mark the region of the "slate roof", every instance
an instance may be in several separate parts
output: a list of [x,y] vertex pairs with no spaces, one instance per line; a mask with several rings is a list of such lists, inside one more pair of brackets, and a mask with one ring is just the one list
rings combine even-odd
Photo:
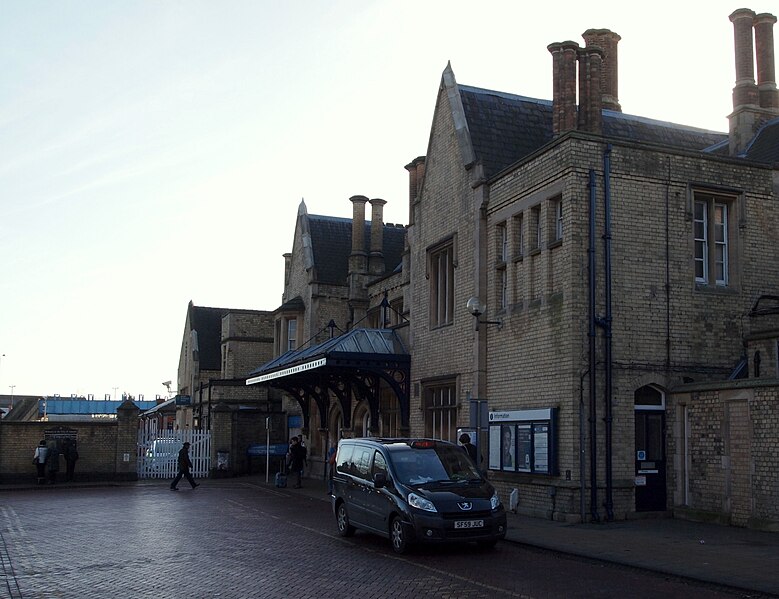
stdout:
[[747,159],[770,164],[779,164],[779,117],[764,124],[746,150],[745,155]]
[[[458,85],[475,155],[483,164],[488,179],[553,140],[552,123],[552,101],[520,96],[468,86]],[[649,143],[687,150],[702,151],[727,139],[727,133],[715,132],[612,111],[603,110],[603,136],[637,142]]]
[[191,328],[197,331],[200,369],[221,370],[221,334],[222,318],[228,313],[228,309],[195,306],[191,306],[190,323]]
[[[347,285],[348,259],[352,249],[352,219],[317,215],[308,215],[309,228],[312,244],[313,259],[317,270],[319,283]],[[405,228],[400,226],[392,226],[385,224],[383,235],[383,251],[385,266],[385,273],[392,273],[400,263],[405,240]],[[369,252],[371,223],[366,223],[364,236],[365,242],[365,251]]]

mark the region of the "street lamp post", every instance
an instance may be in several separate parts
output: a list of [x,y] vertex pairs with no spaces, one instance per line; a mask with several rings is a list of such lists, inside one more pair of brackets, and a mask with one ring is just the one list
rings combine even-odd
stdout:
[[14,389],[16,385],[9,385],[9,387],[11,390],[11,409],[13,409],[14,405]]

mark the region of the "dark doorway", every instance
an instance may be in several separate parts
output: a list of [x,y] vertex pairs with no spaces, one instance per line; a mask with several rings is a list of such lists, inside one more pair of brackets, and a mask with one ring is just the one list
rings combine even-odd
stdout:
[[658,511],[665,511],[667,506],[665,439],[665,422],[664,397],[661,391],[652,387],[645,387],[636,391],[635,432],[635,500],[637,512]]

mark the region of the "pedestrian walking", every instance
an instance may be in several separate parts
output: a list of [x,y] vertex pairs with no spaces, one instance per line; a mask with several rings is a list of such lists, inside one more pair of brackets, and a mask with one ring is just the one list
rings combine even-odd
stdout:
[[66,481],[70,482],[74,480],[74,473],[76,462],[79,458],[76,442],[75,440],[69,440],[64,449],[64,456],[66,464]]
[[195,482],[190,472],[192,464],[189,454],[190,442],[184,442],[182,448],[178,454],[178,473],[170,485],[170,489],[174,491],[178,490],[177,486],[182,477],[186,477],[192,488],[193,489],[201,485]]
[[37,472],[37,484],[45,484],[46,480],[46,463],[48,456],[48,448],[45,440],[41,440],[36,448],[34,452],[33,463],[35,465]]
[[294,436],[291,440],[289,451],[290,455],[289,464],[289,471],[296,476],[296,483],[293,488],[302,488],[302,471],[305,465],[306,457],[306,450],[299,442],[298,437]]
[[46,464],[48,475],[49,484],[56,484],[57,475],[59,470],[59,461],[60,453],[56,440],[49,442]]
[[328,488],[328,494],[332,494],[333,490],[333,479],[335,468],[336,463],[337,447],[337,440],[330,446],[327,456],[328,480],[327,486]]

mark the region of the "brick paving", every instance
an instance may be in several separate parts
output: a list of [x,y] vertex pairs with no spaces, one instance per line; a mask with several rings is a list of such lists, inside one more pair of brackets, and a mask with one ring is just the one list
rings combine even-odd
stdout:
[[438,598],[647,597],[724,597],[745,596],[727,590],[544,551],[511,543],[501,543],[495,551],[477,551],[473,546],[421,547],[406,556],[395,556],[386,540],[360,533],[349,539],[338,538],[323,486],[309,481],[305,490],[276,489],[255,477],[204,482],[196,491],[186,488],[171,494],[165,480],[111,487],[47,488],[0,492],[0,598],[132,598],[295,597],[299,599],[430,597]]

